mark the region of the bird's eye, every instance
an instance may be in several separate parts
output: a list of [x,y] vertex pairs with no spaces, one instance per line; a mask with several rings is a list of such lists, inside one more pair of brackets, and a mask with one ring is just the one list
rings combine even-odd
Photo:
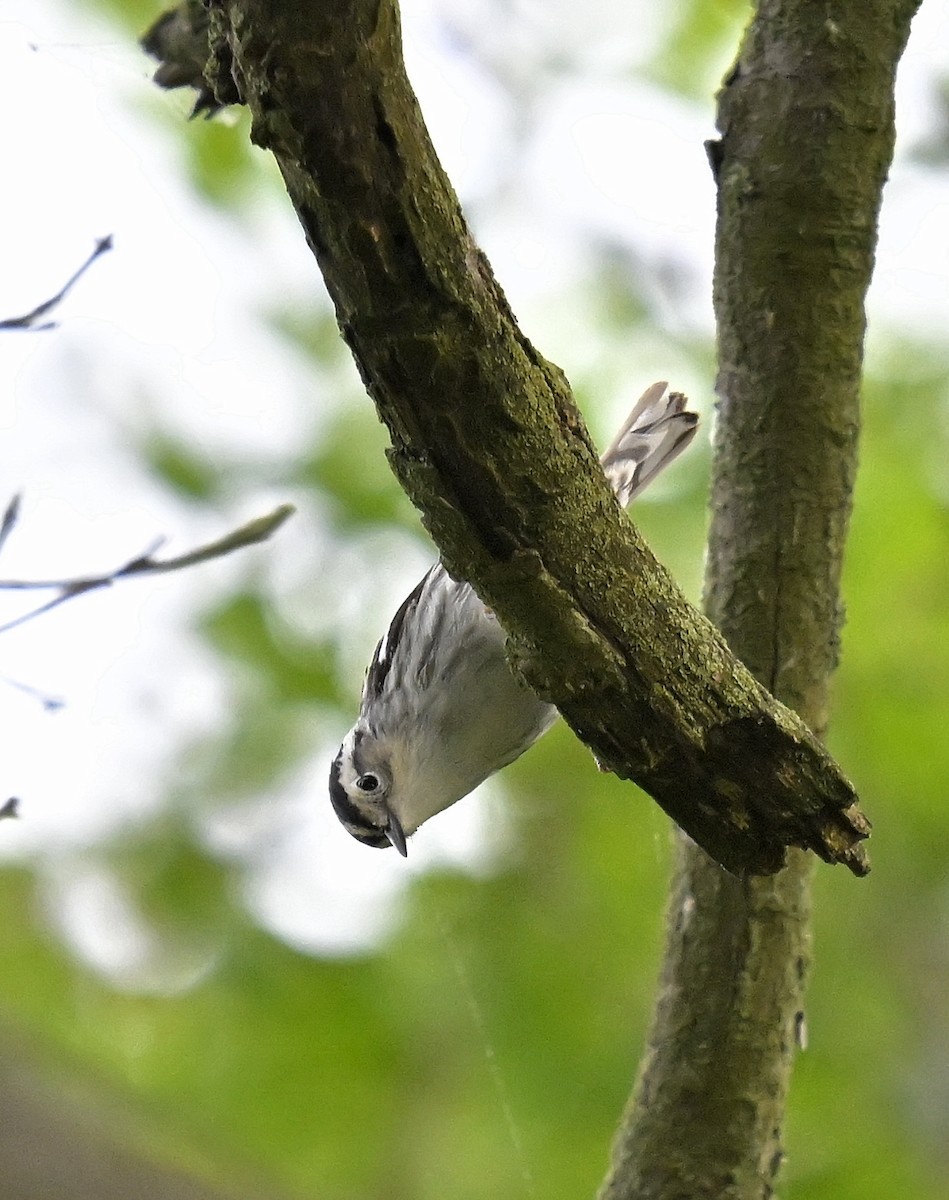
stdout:
[[356,781],[356,785],[360,791],[367,793],[373,793],[380,789],[380,781],[378,777],[371,773],[367,773],[360,776]]

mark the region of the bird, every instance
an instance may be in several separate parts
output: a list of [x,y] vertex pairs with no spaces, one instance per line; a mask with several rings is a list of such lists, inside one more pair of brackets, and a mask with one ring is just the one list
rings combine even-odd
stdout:
[[[366,673],[357,719],[343,740],[329,771],[329,793],[332,806],[344,829],[359,842],[377,848],[393,847],[405,858],[408,838],[428,819],[454,804],[494,773],[513,762],[552,726],[559,713],[513,674],[505,655],[506,632],[469,583],[454,579],[440,561],[435,563],[401,604],[376,647]],[[686,398],[659,381],[645,390],[600,461],[619,503],[624,507],[685,449],[696,433],[698,415],[686,409]]]

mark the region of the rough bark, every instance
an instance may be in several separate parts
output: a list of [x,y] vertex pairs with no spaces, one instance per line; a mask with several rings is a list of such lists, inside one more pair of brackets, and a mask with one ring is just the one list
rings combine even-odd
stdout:
[[774,872],[785,862],[787,845],[806,847],[861,874],[867,869],[859,841],[869,830],[850,783],[801,720],[769,695],[734,656],[712,624],[689,606],[612,499],[563,375],[523,337],[437,161],[403,67],[396,0],[328,0],[305,6],[290,0],[230,0],[213,6],[211,70],[223,100],[238,94],[252,111],[254,140],[273,151],[336,308],[339,324],[392,439],[392,467],[422,515],[451,573],[470,580],[510,634],[511,659],[534,688],[557,706],[603,767],[636,781],[715,859],[737,874]]
[[[839,581],[855,471],[865,294],[871,275],[881,192],[893,150],[893,78],[917,4],[914,0],[862,0],[816,5],[810,0],[761,2],[719,100],[720,141],[710,148],[719,188],[715,299],[719,333],[720,395],[705,608],[759,680],[823,734],[826,726],[830,677],[837,661],[840,617]],[[601,1200],[759,1200],[771,1196],[782,1156],[781,1130],[794,1053],[803,1022],[803,996],[809,958],[809,862],[796,852],[786,870],[768,879],[737,880],[722,873],[698,848],[680,841],[658,1001],[636,1091],[621,1126]]]

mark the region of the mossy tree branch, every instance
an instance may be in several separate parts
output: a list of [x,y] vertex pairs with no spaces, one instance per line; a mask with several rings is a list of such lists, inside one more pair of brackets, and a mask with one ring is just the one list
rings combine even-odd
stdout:
[[391,462],[454,574],[472,581],[509,633],[513,661],[540,694],[552,700],[605,767],[642,785],[713,858],[740,875],[779,869],[789,845],[805,847],[861,873],[867,869],[858,842],[868,831],[850,784],[804,723],[769,695],[730,651],[714,626],[688,605],[613,500],[564,377],[521,333],[487,262],[474,243],[430,142],[403,66],[396,0],[328,0],[309,6],[289,0],[221,0],[211,11],[212,69],[220,99],[242,98],[252,112],[254,141],[272,150],[337,310],[340,326],[392,439]]
[[[720,141],[710,148],[719,188],[715,297],[720,351],[718,425],[705,608],[758,679],[823,733],[827,718],[829,682],[838,654],[840,573],[855,473],[866,288],[871,276],[881,193],[892,154],[894,77],[918,0],[859,0],[817,5],[808,0],[762,0],[719,100]],[[698,848],[680,841],[659,996],[636,1091],[621,1126],[601,1200],[766,1200],[783,1158],[781,1132],[794,1052],[802,1031],[804,986],[809,959],[809,862],[799,853],[773,878],[740,880],[724,875]]]

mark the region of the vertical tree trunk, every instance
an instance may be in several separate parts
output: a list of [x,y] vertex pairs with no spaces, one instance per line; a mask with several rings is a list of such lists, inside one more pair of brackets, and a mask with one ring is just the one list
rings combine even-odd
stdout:
[[[720,140],[709,148],[719,188],[715,298],[719,345],[719,411],[705,608],[756,677],[823,736],[827,719],[829,680],[837,661],[840,618],[839,583],[855,473],[865,296],[871,275],[881,192],[892,154],[894,75],[917,4],[912,0],[879,0],[817,5],[810,0],[762,0],[719,99]],[[795,851],[786,870],[774,877],[740,880],[729,875],[680,834],[657,1004],[636,1090],[620,1127],[601,1200],[653,1200],[769,1197],[782,1159],[782,1126],[794,1051],[803,1028],[803,993],[809,959],[809,860]]]

